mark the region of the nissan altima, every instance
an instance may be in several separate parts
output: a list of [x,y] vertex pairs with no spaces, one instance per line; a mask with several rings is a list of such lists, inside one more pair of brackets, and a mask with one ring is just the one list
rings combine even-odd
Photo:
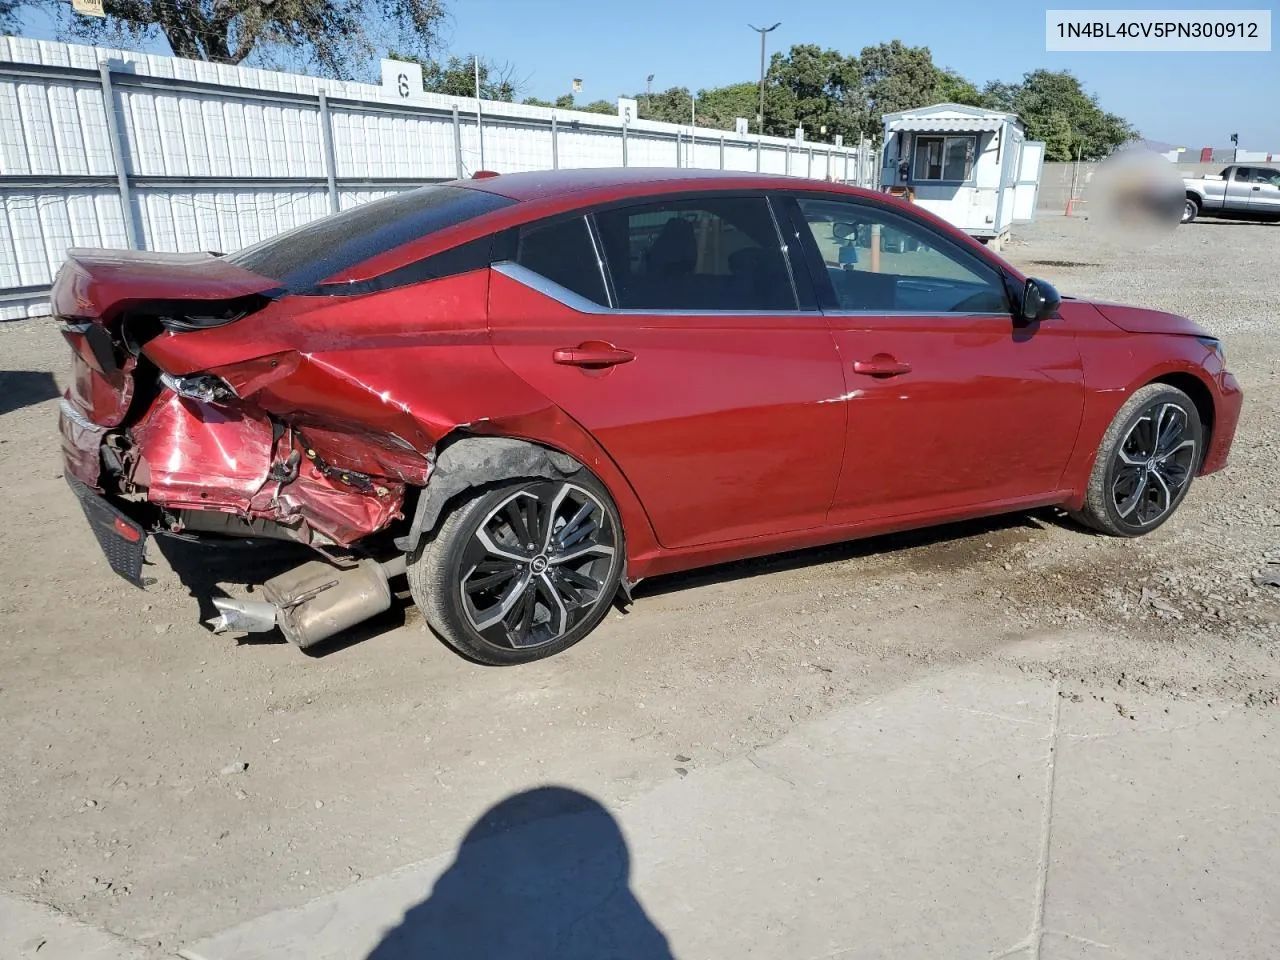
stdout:
[[288,539],[312,548],[314,559],[263,584],[257,600],[219,598],[216,630],[276,630],[305,648],[391,606],[390,578],[404,576],[431,629],[467,658],[512,665],[552,655],[585,638],[639,579],[710,564],[985,515],[1057,505],[1093,530],[1125,538],[1153,532],[1175,512],[1197,477],[1225,467],[1243,398],[1217,339],[1190,320],[1153,310],[1065,298],[921,209],[875,193],[830,183],[738,173],[627,168],[494,175],[405,191],[225,255],[72,250],[53,288],[53,309],[73,352],[74,375],[60,413],[65,475],[114,571],[141,586],[149,537]]

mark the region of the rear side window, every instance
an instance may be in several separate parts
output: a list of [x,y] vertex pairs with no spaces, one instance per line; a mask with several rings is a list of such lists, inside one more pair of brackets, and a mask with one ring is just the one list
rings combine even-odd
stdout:
[[491,193],[452,186],[425,186],[352,208],[226,255],[226,260],[269,279],[277,280],[288,289],[308,288],[367,259],[434,232],[480,216],[516,202]]
[[585,218],[577,218],[544,225],[536,224],[519,229],[515,261],[520,265],[561,286],[597,304],[607,305],[608,301],[600,267]]
[[635,205],[598,212],[595,216],[620,308],[684,311],[777,311],[798,309],[779,236],[763,197],[710,197]]

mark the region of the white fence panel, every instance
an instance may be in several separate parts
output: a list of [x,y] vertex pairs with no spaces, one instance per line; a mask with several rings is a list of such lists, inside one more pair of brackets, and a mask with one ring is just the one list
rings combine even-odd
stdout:
[[468,176],[482,168],[504,173],[551,168],[619,166],[720,168],[843,178],[852,150],[822,146],[813,163],[791,141],[645,121],[624,128],[619,117],[506,103],[482,103],[483,143],[477,127],[475,99],[430,94],[406,104],[376,86],[16,37],[0,37],[0,320],[47,314],[48,287],[69,246],[135,247],[168,251],[233,250],[325,215],[424,183]]

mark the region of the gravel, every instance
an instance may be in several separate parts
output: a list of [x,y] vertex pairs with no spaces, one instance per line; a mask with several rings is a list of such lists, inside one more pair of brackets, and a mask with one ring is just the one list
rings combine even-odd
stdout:
[[[0,323],[0,525],[18,547],[0,554],[0,725],[6,736],[6,775],[0,778],[0,887],[130,936],[175,944],[452,848],[480,811],[519,783],[574,782],[613,804],[700,769],[769,744],[799,723],[955,665],[989,661],[1060,680],[1062,696],[1128,705],[1132,695],[1199,699],[1243,710],[1272,711],[1280,701],[1280,589],[1260,583],[1280,559],[1280,317],[1280,227],[1206,221],[1184,227],[1140,250],[1084,221],[1053,217],[1019,228],[1006,256],[1069,294],[1141,303],[1189,315],[1225,339],[1227,359],[1247,393],[1230,467],[1197,483],[1177,515],[1153,535],[1133,541],[1090,535],[1049,510],[832,547],[643,583],[630,613],[611,617],[591,638],[558,658],[516,670],[488,670],[463,662],[431,638],[411,606],[400,604],[365,641],[308,657],[284,643],[237,644],[203,629],[193,592],[157,553],[154,586],[140,594],[111,575],[60,475],[55,396],[66,383],[66,346],[48,322]],[[231,594],[244,590],[235,561],[216,577]]]

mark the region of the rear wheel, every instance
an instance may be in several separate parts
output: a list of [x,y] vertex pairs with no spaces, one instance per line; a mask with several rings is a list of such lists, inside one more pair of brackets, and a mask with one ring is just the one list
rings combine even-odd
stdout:
[[569,481],[537,479],[515,481],[479,495],[453,509],[432,541],[423,543],[407,563],[411,594],[433,630],[454,648],[474,660],[493,665],[512,665],[548,657],[580,641],[606,616],[622,575],[624,556],[621,526],[617,512],[604,488],[585,472]]
[[1171,516],[1186,495],[1203,456],[1204,431],[1196,407],[1186,394],[1170,385],[1156,383],[1140,388],[1121,408],[1103,438],[1090,478],[1084,508],[1072,516],[1093,528],[1112,535],[1131,537],[1146,534],[1160,526]]

